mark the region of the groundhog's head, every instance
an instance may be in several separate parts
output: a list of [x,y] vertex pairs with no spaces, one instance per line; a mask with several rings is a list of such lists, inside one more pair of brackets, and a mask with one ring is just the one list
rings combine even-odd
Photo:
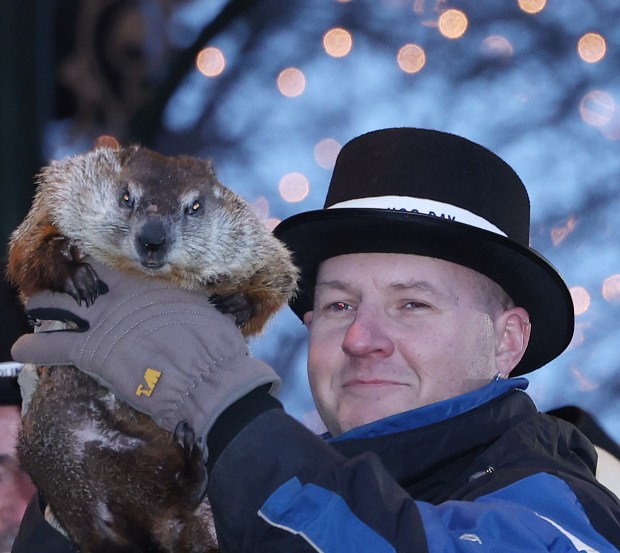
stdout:
[[280,245],[248,205],[238,196],[218,182],[210,161],[188,156],[164,156],[143,147],[120,148],[111,143],[87,153],[53,163],[42,172],[40,180],[41,195],[50,207],[52,220],[64,235],[74,240],[83,252],[118,268],[175,278],[187,285],[198,285],[218,280],[238,271],[253,271],[261,262],[260,257],[273,255]]

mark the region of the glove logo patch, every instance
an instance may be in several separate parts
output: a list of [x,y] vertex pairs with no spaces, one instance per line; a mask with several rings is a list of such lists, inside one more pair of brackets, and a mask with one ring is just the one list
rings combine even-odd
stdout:
[[144,395],[150,398],[161,376],[162,372],[151,368],[147,368],[144,374],[144,380],[146,385],[143,383],[139,384],[136,390],[135,395],[140,396]]

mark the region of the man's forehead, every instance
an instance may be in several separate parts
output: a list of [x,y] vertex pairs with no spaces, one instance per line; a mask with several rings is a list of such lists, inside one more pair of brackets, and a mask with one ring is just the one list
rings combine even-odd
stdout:
[[430,257],[411,254],[391,253],[374,253],[364,253],[346,254],[329,258],[320,264],[316,279],[315,290],[322,287],[343,288],[372,275],[379,285],[383,288],[415,290],[421,292],[444,295],[450,291],[458,291],[463,287],[488,291],[490,287],[498,286],[491,279],[473,269],[448,261]]
[[454,270],[448,266],[453,265],[433,258],[404,254],[364,253],[337,256],[324,261],[319,268],[316,281],[316,288],[342,288],[354,286],[359,282],[371,281],[379,288],[393,290],[412,290],[433,294],[439,293],[454,277]]
[[[329,274],[340,271],[357,271],[361,268],[380,271],[387,275],[400,273],[403,275],[411,273],[412,276],[405,278],[403,282],[411,280],[425,280],[413,278],[414,274],[428,274],[466,276],[475,275],[485,276],[469,268],[449,261],[431,257],[412,254],[368,252],[369,253],[356,253],[339,255],[324,260],[319,266],[317,274],[317,281],[322,279],[322,275]],[[400,276],[393,280],[401,280]]]

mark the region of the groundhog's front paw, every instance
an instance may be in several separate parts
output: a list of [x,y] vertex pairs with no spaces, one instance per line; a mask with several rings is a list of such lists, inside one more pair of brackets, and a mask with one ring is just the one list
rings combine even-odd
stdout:
[[87,263],[73,262],[67,265],[66,270],[61,277],[61,287],[64,292],[69,294],[80,304],[84,301],[88,307],[96,300],[99,295],[105,291],[105,285],[100,282],[94,269]]
[[235,322],[238,327],[242,327],[249,320],[253,313],[252,307],[246,295],[239,293],[238,294],[226,295],[213,295],[210,297],[210,301],[222,314],[231,314],[235,316]]

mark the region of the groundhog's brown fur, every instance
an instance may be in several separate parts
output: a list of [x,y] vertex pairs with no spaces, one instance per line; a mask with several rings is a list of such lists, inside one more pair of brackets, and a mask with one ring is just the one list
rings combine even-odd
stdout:
[[[142,147],[120,148],[113,140],[104,147],[48,165],[39,175],[37,192],[30,213],[11,237],[7,275],[19,288],[24,299],[43,288],[70,293],[79,301],[94,302],[98,293],[96,276],[82,258],[87,255],[125,272],[145,274],[220,298],[220,309],[234,312],[245,336],[259,332],[269,317],[294,295],[298,273],[286,251],[244,201],[217,181],[210,162],[186,156],[166,157]],[[56,518],[84,553],[145,552],[204,552],[217,547],[208,501],[198,501],[204,490],[204,470],[201,455],[187,438],[183,444],[73,367],[38,367],[38,384],[24,414],[18,444],[21,462],[49,503]]]

